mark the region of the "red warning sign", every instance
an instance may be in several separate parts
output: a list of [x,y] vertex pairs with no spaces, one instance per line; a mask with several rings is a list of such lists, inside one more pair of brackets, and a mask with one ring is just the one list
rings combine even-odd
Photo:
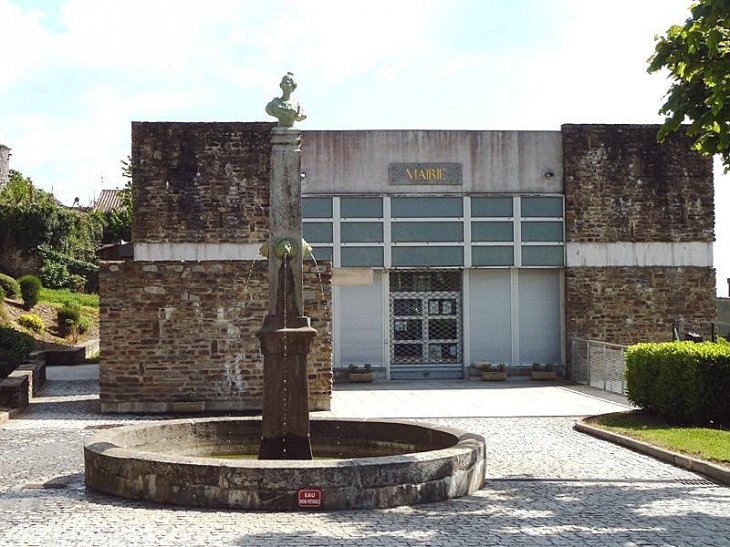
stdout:
[[299,507],[320,507],[322,500],[322,494],[321,490],[315,489],[301,489],[298,494],[298,501]]

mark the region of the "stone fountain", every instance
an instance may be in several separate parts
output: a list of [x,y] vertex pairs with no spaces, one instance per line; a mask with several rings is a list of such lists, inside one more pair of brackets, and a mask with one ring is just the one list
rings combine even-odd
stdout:
[[287,73],[281,80],[282,97],[270,101],[265,111],[279,120],[272,132],[269,239],[265,251],[269,261],[269,311],[258,334],[264,359],[263,418],[218,417],[175,420],[108,430],[89,438],[84,443],[86,485],[95,490],[131,499],[193,506],[272,510],[316,508],[328,510],[386,507],[431,502],[467,495],[482,487],[485,469],[485,443],[482,437],[455,429],[410,422],[343,419],[309,419],[306,355],[316,334],[302,308],[302,263],[306,250],[301,231],[301,202],[300,131],[292,126],[305,117],[301,105],[290,96],[297,87],[292,73]]

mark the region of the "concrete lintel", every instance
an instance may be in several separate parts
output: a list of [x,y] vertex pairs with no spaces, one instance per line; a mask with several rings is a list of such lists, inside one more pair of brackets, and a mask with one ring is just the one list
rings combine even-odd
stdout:
[[603,243],[570,242],[566,244],[566,267],[620,267],[624,266],[645,267],[657,266],[678,267],[713,267],[713,244],[709,242],[625,242]]
[[232,260],[266,260],[259,252],[262,243],[134,243],[134,261],[209,261]]

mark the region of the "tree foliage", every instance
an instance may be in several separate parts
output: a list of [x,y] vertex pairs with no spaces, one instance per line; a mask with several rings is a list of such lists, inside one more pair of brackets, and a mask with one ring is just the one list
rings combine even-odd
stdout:
[[686,132],[694,141],[693,147],[704,155],[720,154],[726,170],[730,169],[730,0],[700,0],[691,6],[691,15],[683,26],[675,25],[668,30],[666,36],[658,36],[655,51],[649,62],[649,73],[665,69],[669,71],[672,82],[660,111],[666,118],[658,136],[660,143],[668,134],[678,130],[685,121],[689,121]]
[[122,175],[126,180],[125,187],[119,191],[121,206],[103,214],[105,226],[102,241],[104,244],[111,243],[117,243],[122,240],[127,241],[131,241],[132,207],[132,177],[131,156],[126,160],[122,160]]

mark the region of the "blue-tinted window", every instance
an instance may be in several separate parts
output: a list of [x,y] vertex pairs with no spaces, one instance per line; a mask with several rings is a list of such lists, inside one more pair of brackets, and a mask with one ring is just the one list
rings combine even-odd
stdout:
[[391,251],[392,255],[392,264],[396,267],[441,266],[463,266],[463,251],[461,247],[434,247],[393,247]]
[[393,222],[391,225],[391,238],[393,242],[449,242],[447,241],[459,242],[463,241],[463,226],[461,222]]
[[522,241],[533,242],[547,241],[556,242],[563,242],[563,222],[552,222],[540,221],[538,222],[522,222],[521,227]]
[[382,218],[383,214],[383,207],[382,198],[378,197],[342,197],[340,200],[340,216],[343,218]]
[[333,213],[332,204],[332,199],[328,197],[324,198],[307,197],[302,199],[302,214],[303,218],[331,218]]
[[383,242],[383,227],[381,223],[377,222],[344,222],[340,224],[340,234],[342,242]]
[[522,217],[563,217],[563,199],[560,197],[523,197],[521,200],[521,213]]
[[391,217],[398,218],[463,217],[463,202],[461,197],[395,197],[391,199]]
[[303,234],[304,239],[309,243],[315,243],[322,242],[331,243],[333,240],[332,224],[328,222],[304,222],[302,226]]
[[514,248],[511,246],[474,246],[472,249],[472,266],[512,266],[514,263]]
[[521,250],[522,254],[522,266],[564,266],[564,247],[560,246],[523,246]]
[[471,213],[472,217],[511,217],[513,213],[513,199],[510,197],[473,197],[471,200]]
[[342,267],[363,267],[367,266],[374,267],[383,267],[383,247],[340,247],[340,259]]
[[471,233],[472,241],[482,242],[497,241],[514,241],[514,230],[512,222],[472,222],[471,229]]

